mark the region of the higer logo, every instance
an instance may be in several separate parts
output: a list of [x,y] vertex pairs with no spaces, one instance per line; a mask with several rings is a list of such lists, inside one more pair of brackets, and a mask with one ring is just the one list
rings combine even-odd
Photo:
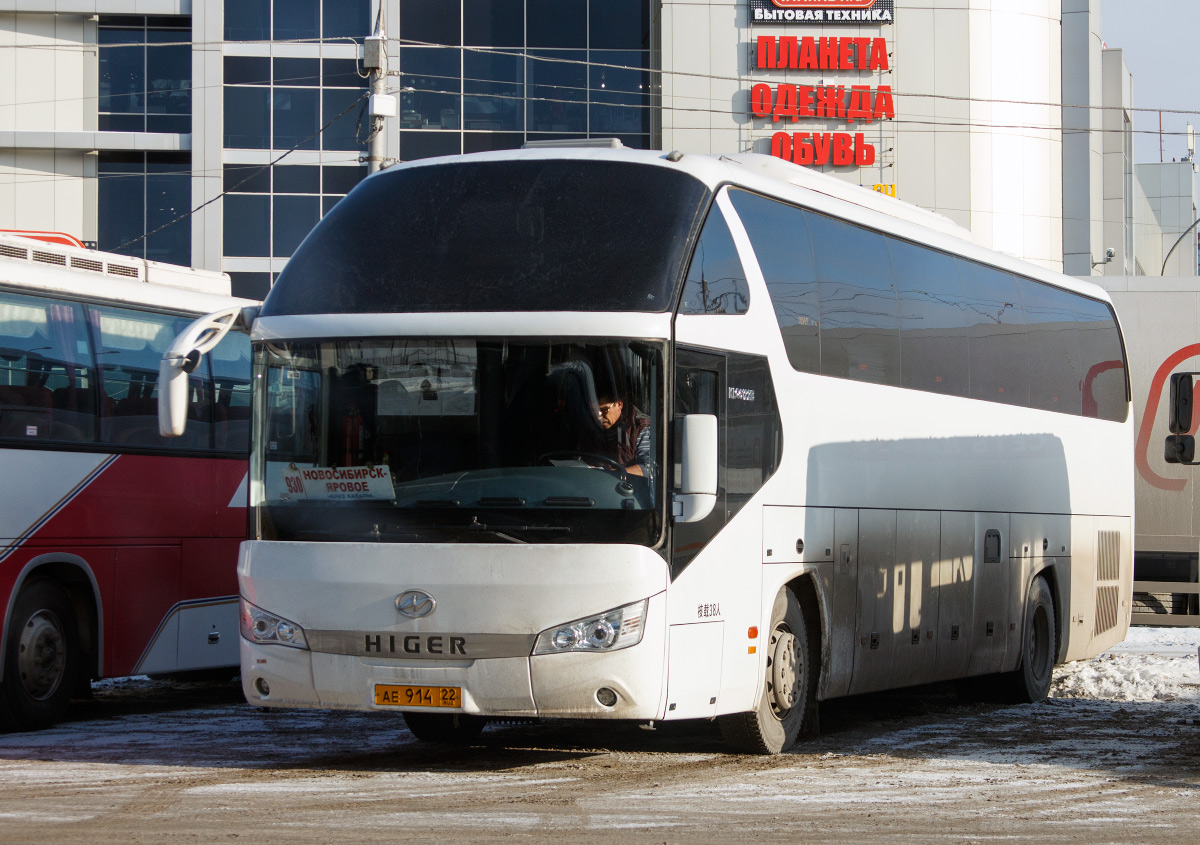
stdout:
[[395,604],[397,610],[403,615],[411,619],[417,619],[427,616],[435,610],[436,600],[429,594],[422,590],[409,590],[396,597]]

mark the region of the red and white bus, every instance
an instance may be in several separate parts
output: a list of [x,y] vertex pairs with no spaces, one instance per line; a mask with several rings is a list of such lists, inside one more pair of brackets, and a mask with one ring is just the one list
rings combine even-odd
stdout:
[[226,276],[0,233],[0,607],[5,612],[0,632],[0,724],[17,729],[41,728],[59,719],[73,695],[87,691],[90,679],[146,673],[174,673],[234,666],[238,663],[237,549],[245,533],[249,411],[250,343],[244,335],[231,334],[188,380],[190,430],[185,438],[168,440],[157,433],[156,381],[160,356],[175,335],[198,315],[236,305]]

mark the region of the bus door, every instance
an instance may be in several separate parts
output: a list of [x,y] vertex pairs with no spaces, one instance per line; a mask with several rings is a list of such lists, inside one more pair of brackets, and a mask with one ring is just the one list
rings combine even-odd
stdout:
[[[697,607],[696,617],[688,618],[677,612],[669,631],[668,718],[704,718],[714,716],[721,685],[725,625],[719,599],[720,583],[709,578],[702,584],[690,579],[685,591],[699,590],[680,602],[683,608]],[[727,423],[725,410],[726,360],[722,355],[679,349],[676,353],[673,421],[687,414],[712,414],[718,417],[719,468],[717,501],[710,515],[695,523],[674,523],[671,535],[671,574],[674,582],[726,524]],[[680,456],[676,447],[672,455],[671,490],[678,492],[681,484]],[[677,448],[680,434],[673,433],[672,442]]]

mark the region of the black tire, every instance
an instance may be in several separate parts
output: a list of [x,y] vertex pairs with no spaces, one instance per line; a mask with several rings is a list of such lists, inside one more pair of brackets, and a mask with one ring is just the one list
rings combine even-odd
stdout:
[[487,719],[483,717],[456,713],[447,714],[416,712],[403,712],[403,716],[410,732],[418,739],[426,742],[455,745],[466,745],[477,739],[487,723]]
[[0,723],[13,730],[35,730],[47,727],[58,721],[66,711],[78,678],[80,657],[75,616],[66,592],[51,579],[40,578],[27,583],[19,593],[8,624],[3,683],[0,687]]
[[719,716],[718,721],[724,740],[731,748],[742,753],[763,754],[778,754],[792,747],[809,719],[815,714],[815,683],[808,632],[802,608],[790,589],[784,588],[777,596],[773,605],[771,627],[767,641],[766,677],[762,696],[755,711]]
[[1047,696],[1051,685],[1057,652],[1057,638],[1054,606],[1049,586],[1044,578],[1036,577],[1031,585],[1027,595],[1025,617],[1022,633],[1020,663],[1016,670],[1005,676],[1003,687],[1011,700],[1023,703],[1031,703],[1044,700]]

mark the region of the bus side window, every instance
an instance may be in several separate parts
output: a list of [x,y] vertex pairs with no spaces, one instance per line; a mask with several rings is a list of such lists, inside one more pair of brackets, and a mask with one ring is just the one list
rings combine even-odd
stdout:
[[796,371],[821,374],[819,325],[820,312],[812,246],[804,213],[801,209],[742,190],[730,190],[729,196],[746,230],[768,289],[789,361]]
[[251,415],[251,347],[249,337],[241,332],[229,332],[212,351],[208,357],[213,371],[214,389],[213,421],[214,427],[214,445],[216,449],[246,453],[249,448],[249,438]]
[[900,348],[897,298],[891,262],[884,237],[879,233],[814,212],[805,212],[815,256],[820,300],[821,365],[823,374],[853,380],[893,386],[900,386]]
[[680,312],[684,314],[745,314],[749,306],[749,290],[744,271],[731,233],[720,208],[714,204],[709,214],[695,250],[686,280]]
[[169,343],[189,323],[186,318],[129,309],[120,309],[103,306],[89,306],[97,349],[103,389],[108,398],[110,412],[101,418],[101,438],[103,442],[139,448],[210,449],[211,389],[207,367],[200,368],[189,379],[188,427],[185,436],[178,438],[164,438],[158,433],[157,388],[158,364]]
[[92,442],[95,436],[96,385],[81,307],[74,303],[36,297],[0,294],[0,437],[78,442]]

